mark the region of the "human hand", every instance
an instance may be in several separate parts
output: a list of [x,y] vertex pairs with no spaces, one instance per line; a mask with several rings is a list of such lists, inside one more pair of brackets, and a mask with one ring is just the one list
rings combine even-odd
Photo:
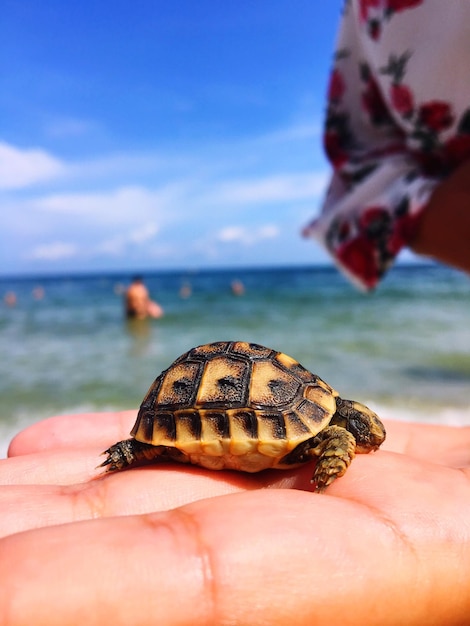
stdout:
[[373,624],[388,625],[441,624],[448,626],[470,622],[470,429],[387,422],[388,437],[382,448],[374,454],[357,456],[345,476],[333,483],[324,494],[311,493],[312,464],[293,471],[269,471],[252,475],[229,472],[211,472],[195,467],[171,465],[148,466],[108,475],[94,469],[100,461],[99,454],[111,444],[128,436],[136,412],[55,417],[38,423],[18,435],[10,445],[10,458],[0,461],[0,623],[11,625],[97,624],[234,625]]

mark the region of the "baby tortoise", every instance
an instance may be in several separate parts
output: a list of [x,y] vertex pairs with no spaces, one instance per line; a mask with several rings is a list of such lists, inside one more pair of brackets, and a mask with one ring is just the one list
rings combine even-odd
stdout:
[[104,452],[109,455],[102,465],[109,471],[119,470],[145,462],[172,461],[195,464],[209,469],[232,469],[248,472],[256,472],[269,468],[292,468],[318,458],[312,479],[318,492],[323,490],[346,471],[356,453],[367,453],[378,448],[385,439],[385,429],[377,415],[365,406],[357,402],[340,398],[336,391],[289,356],[257,344],[241,342],[217,342],[194,348],[180,357],[154,381],[143,401],[129,439],[117,443]]

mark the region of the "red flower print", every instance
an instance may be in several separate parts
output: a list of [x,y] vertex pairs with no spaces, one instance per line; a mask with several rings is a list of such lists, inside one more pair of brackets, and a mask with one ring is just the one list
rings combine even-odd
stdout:
[[405,214],[397,218],[394,227],[393,233],[392,233],[388,242],[388,251],[394,256],[396,256],[404,246],[412,242],[416,235],[419,227],[419,223],[421,219],[421,211],[416,215]]
[[443,161],[443,157],[442,152],[438,151],[412,150],[411,153],[419,164],[424,174],[428,176],[442,176],[446,171],[446,167]]
[[407,86],[400,84],[391,84],[390,96],[393,108],[404,118],[408,118],[412,115],[414,106],[412,91]]
[[337,258],[345,267],[349,271],[354,275],[360,278],[365,284],[367,288],[371,289],[375,287],[380,277],[380,273],[376,263],[375,247],[372,241],[366,237],[360,236],[342,245],[336,250]]
[[422,4],[423,0],[387,0],[387,11],[392,12],[396,12],[412,8],[418,6]]
[[435,100],[437,101],[431,101],[422,105],[419,110],[419,116],[418,123],[435,132],[440,132],[450,127],[454,121],[454,117],[449,104],[445,102]]
[[335,169],[339,168],[347,161],[347,155],[342,146],[340,135],[334,130],[327,130],[324,135],[323,141],[326,154]]
[[380,3],[380,0],[360,0],[360,17],[362,21],[366,21],[368,16],[368,12],[370,8],[375,8],[379,7]]
[[377,41],[380,37],[382,30],[381,26],[381,22],[379,20],[373,19],[375,20],[370,20],[368,23],[368,33],[371,38],[375,41]]
[[456,167],[465,161],[470,159],[470,134],[461,134],[453,137],[445,144],[444,149],[450,167]]
[[349,236],[351,231],[351,227],[348,221],[346,221],[346,220],[338,224],[337,231],[338,240],[340,241],[344,241]]
[[332,73],[331,73],[328,90],[328,99],[334,102],[338,102],[342,99],[345,89],[345,83],[343,77],[341,73],[338,69],[334,69]]
[[366,89],[362,95],[362,105],[365,111],[368,113],[371,120],[374,125],[378,125],[391,120],[385,103],[377,83],[370,77],[367,83]]
[[380,234],[384,228],[386,228],[390,220],[389,212],[383,207],[378,206],[376,207],[369,207],[365,209],[360,219],[360,228],[372,236]]

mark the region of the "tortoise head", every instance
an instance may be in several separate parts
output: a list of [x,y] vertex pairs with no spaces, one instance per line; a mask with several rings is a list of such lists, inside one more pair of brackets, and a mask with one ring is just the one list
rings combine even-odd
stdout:
[[359,453],[366,453],[378,449],[385,439],[386,433],[384,426],[379,418],[374,412],[364,405],[358,402],[344,399],[338,397],[336,400],[336,412],[330,423],[344,427],[353,435],[356,441],[356,451]]

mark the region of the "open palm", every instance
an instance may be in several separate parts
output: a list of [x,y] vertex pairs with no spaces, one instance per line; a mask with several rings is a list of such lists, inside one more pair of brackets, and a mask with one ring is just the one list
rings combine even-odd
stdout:
[[345,476],[330,486],[324,494],[313,494],[310,482],[312,465],[289,471],[269,471],[251,475],[229,472],[213,472],[194,467],[171,465],[149,466],[108,475],[94,468],[100,463],[99,454],[111,444],[128,436],[136,412],[60,416],[40,422],[19,434],[11,444],[8,459],[0,460],[0,623],[10,625],[35,624],[192,625],[222,625],[403,624],[469,624],[470,616],[470,429],[387,422],[388,439],[378,453],[357,456]]

